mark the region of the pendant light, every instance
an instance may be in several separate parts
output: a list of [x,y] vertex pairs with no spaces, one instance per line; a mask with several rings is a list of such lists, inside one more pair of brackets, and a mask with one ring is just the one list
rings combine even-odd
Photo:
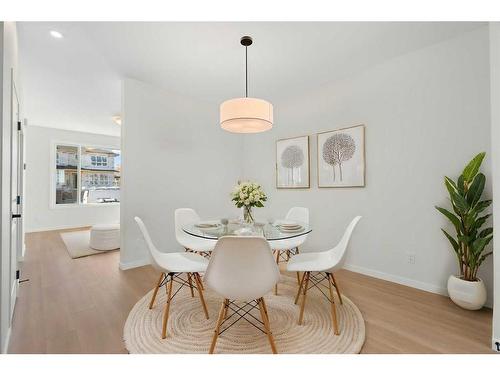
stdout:
[[220,106],[220,124],[221,128],[227,131],[235,133],[256,133],[266,131],[272,129],[273,123],[273,108],[272,104],[262,99],[252,98],[248,98],[248,55],[247,50],[254,40],[249,36],[243,36],[239,42],[245,47],[245,97],[226,100]]

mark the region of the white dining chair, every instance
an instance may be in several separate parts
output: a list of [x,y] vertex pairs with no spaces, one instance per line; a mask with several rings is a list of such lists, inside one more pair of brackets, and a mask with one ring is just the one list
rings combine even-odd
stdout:
[[[240,319],[245,319],[267,335],[273,354],[277,352],[270,326],[267,308],[263,296],[270,291],[279,279],[280,274],[267,241],[262,237],[237,237],[227,236],[219,239],[212,253],[204,278],[206,285],[222,296],[224,300],[221,306],[210,348],[209,353],[213,354],[218,336]],[[250,313],[254,309],[259,309],[261,321]],[[243,309],[238,304],[244,303]],[[221,327],[227,322],[225,329]]]
[[[160,276],[154,290],[152,298],[149,305],[149,309],[153,308],[154,304],[159,288],[164,285],[166,286],[167,299],[163,317],[162,333],[161,337],[165,340],[167,333],[167,327],[171,302],[173,298],[183,286],[189,286],[191,291],[191,296],[194,296],[193,289],[197,290],[207,320],[209,316],[203,293],[203,286],[200,273],[205,272],[208,265],[208,260],[202,256],[194,253],[183,252],[165,253],[158,250],[152,241],[147,229],[141,218],[135,217],[134,219],[139,227],[149,250],[150,260],[153,267],[160,272]],[[174,281],[180,285],[176,292],[172,296],[172,292]],[[181,274],[187,274],[187,279],[182,279]],[[193,286],[192,279],[196,282],[196,287]]]
[[[307,235],[304,235],[288,239],[272,241],[272,248],[275,255],[277,265],[282,260],[288,261],[291,255],[299,254],[299,247],[303,245],[307,238]],[[286,221],[293,221],[303,223],[309,226],[309,212],[308,208],[300,207],[292,207],[288,212],[285,218]],[[278,290],[278,285],[276,284],[274,292],[277,296]],[[300,283],[300,276],[298,271],[297,274],[297,282]]]
[[195,252],[205,256],[209,256],[215,245],[216,241],[207,239],[199,238],[188,234],[183,231],[183,227],[190,224],[194,224],[200,222],[200,218],[196,211],[190,208],[179,208],[175,210],[175,232],[177,241],[186,251]]
[[[339,334],[334,297],[332,289],[332,285],[335,287],[340,303],[343,303],[339,287],[334,277],[334,272],[342,268],[344,264],[352,233],[362,216],[357,216],[351,221],[339,243],[332,249],[322,252],[311,252],[298,254],[292,257],[287,264],[287,271],[304,272],[301,280],[295,300],[296,305],[302,292],[302,301],[300,309],[298,324],[302,325],[307,292],[310,288],[315,287],[319,288],[326,297],[321,288],[323,280],[327,280],[331,309],[332,321],[335,335]],[[312,285],[308,286],[311,279]]]

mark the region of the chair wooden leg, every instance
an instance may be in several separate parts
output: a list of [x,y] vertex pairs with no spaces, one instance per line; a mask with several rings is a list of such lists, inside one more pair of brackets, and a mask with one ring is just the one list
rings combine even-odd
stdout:
[[200,282],[197,273],[194,274],[194,277],[198,290],[199,297],[205,314],[206,319],[209,319],[209,316],[207,308],[203,294],[203,290],[202,290]]
[[299,286],[294,303],[295,304],[297,304],[298,300],[300,296],[303,284],[305,279],[305,275],[306,273],[304,272],[300,281],[299,282]]
[[270,327],[269,319],[268,318],[267,309],[263,301],[263,298],[259,298],[261,299],[258,299],[259,309],[264,325],[269,342],[272,350],[273,354],[277,354],[276,346],[275,345],[274,340]]
[[266,303],[265,302],[264,298],[262,298],[262,305],[264,309],[264,311],[268,319],[269,322],[269,317]]
[[205,290],[204,285],[202,281],[201,276],[200,277],[199,273],[195,273],[194,276],[196,278],[197,278],[201,286],[201,290]]
[[[279,260],[280,254],[280,250],[276,250],[276,262],[278,265],[279,267]],[[278,284],[275,285],[275,289],[274,291],[276,296],[278,293]]]
[[330,276],[337,293],[341,305],[343,304],[342,297],[337,283],[334,277],[333,273],[330,273]]
[[327,273],[329,291],[330,299],[331,311],[333,327],[335,335],[339,335],[339,332],[337,319],[336,308],[334,300],[334,297],[332,289],[332,283],[329,276],[332,274]]
[[190,289],[191,297],[194,297],[194,293],[192,281],[191,273],[187,273],[187,276]]
[[228,303],[229,303],[227,299],[225,299],[222,304],[220,309],[218,318],[214,332],[214,333],[209,351],[209,354],[213,354],[217,340],[219,333],[220,327],[224,319],[224,312]]
[[155,287],[152,298],[149,305],[149,309],[152,309],[154,305],[155,300],[158,292],[159,288],[164,276],[164,273],[162,272]]
[[309,278],[310,272],[305,272],[305,277],[303,289],[303,297],[300,311],[298,324],[301,325],[302,325],[303,319],[303,315],[305,306],[306,298],[308,287]]
[[165,339],[167,335],[167,327],[169,315],[169,312],[171,301],[173,283],[173,279],[174,275],[170,273],[170,281],[168,282],[168,286],[166,286],[167,290],[167,299],[163,318],[162,335],[162,339]]
[[[298,285],[300,285],[301,281],[300,274],[300,272],[296,272],[297,280]],[[295,254],[299,254],[299,249],[297,246],[295,249]]]

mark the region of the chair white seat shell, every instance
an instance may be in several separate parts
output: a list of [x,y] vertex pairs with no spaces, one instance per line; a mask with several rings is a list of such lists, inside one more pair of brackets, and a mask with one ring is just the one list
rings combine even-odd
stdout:
[[[278,250],[282,251],[295,249],[303,245],[307,238],[307,235],[305,235],[283,240],[277,240],[272,242],[272,247],[273,251]],[[302,207],[292,207],[288,212],[284,219],[287,221],[293,221],[309,225],[309,209]]]
[[[240,316],[236,321],[249,314],[249,318],[255,318],[249,311],[255,308],[259,310],[262,319],[259,323],[263,324],[271,346],[273,353],[277,353],[270,327],[268,313],[263,296],[269,292],[278,281],[280,276],[278,267],[274,260],[269,244],[263,237],[239,237],[227,236],[219,239],[212,253],[204,278],[206,285],[224,298],[220,311],[209,353],[213,353],[220,330],[222,324],[236,315]],[[246,302],[250,309],[238,309],[238,306],[234,307],[236,301]],[[236,322],[232,321],[228,328]],[[227,318],[228,311],[232,314]]]
[[[338,336],[339,332],[334,296],[332,290],[332,286],[335,287],[337,295],[342,305],[342,299],[339,287],[333,273],[341,268],[344,264],[352,233],[357,224],[362,217],[357,215],[350,223],[344,233],[338,245],[331,249],[323,252],[311,252],[294,255],[287,263],[287,270],[294,272],[303,272],[295,300],[296,305],[302,293],[302,301],[299,314],[298,325],[302,324],[307,292],[313,286],[320,289],[321,283],[326,280],[329,292],[329,297],[323,293],[330,303],[334,333]],[[313,285],[309,287],[310,279]]]
[[97,250],[104,251],[112,250],[120,248],[120,223],[114,224],[98,224],[91,227],[90,232],[90,241],[89,246],[93,249]]
[[316,271],[314,272],[329,271],[331,264],[331,256],[326,252],[315,252],[313,253],[303,253],[295,255],[288,261],[287,266],[287,270],[293,272]]
[[[198,291],[200,299],[206,318],[209,319],[208,311],[206,305],[203,295],[203,287],[200,274],[206,271],[209,261],[199,254],[184,252],[176,252],[170,253],[160,252],[154,244],[144,223],[139,217],[135,217],[134,219],[139,227],[148,247],[151,263],[154,268],[160,272],[160,276],[154,290],[149,307],[152,310],[159,287],[165,285],[167,289],[167,300],[163,319],[162,334],[162,338],[166,338],[167,332],[167,326],[171,301],[173,299],[172,292],[173,283],[175,278],[181,279],[181,288],[185,285],[189,285],[192,297],[194,297],[194,288]],[[182,279],[179,275],[184,273],[187,274],[187,280]],[[193,286],[193,279],[197,287]]]
[[187,225],[197,223],[201,220],[198,214],[191,208],[177,208],[174,213],[175,219],[175,232],[177,241],[184,249],[204,253],[211,252],[214,248],[217,240],[212,240],[200,238],[191,235],[184,232],[183,227]]
[[271,290],[280,277],[279,269],[274,261],[269,244],[263,237],[250,236],[246,237],[227,236],[219,239],[210,259],[204,278],[205,284],[225,298],[242,301],[249,301],[262,297]]
[[328,272],[332,273],[337,270],[342,268],[346,257],[350,238],[355,227],[361,218],[361,216],[357,216],[351,221],[338,245],[328,251],[320,252],[313,252],[303,253],[295,255],[287,262],[287,271],[295,271],[304,272],[308,271],[313,272]]

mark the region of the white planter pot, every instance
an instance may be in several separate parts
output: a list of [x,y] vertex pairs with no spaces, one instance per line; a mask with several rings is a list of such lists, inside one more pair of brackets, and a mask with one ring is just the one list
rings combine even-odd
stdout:
[[483,307],[487,298],[487,294],[485,286],[482,280],[474,281],[467,281],[463,280],[458,277],[451,275],[448,280],[447,287],[449,296],[453,302],[464,309],[473,310],[477,310]]

